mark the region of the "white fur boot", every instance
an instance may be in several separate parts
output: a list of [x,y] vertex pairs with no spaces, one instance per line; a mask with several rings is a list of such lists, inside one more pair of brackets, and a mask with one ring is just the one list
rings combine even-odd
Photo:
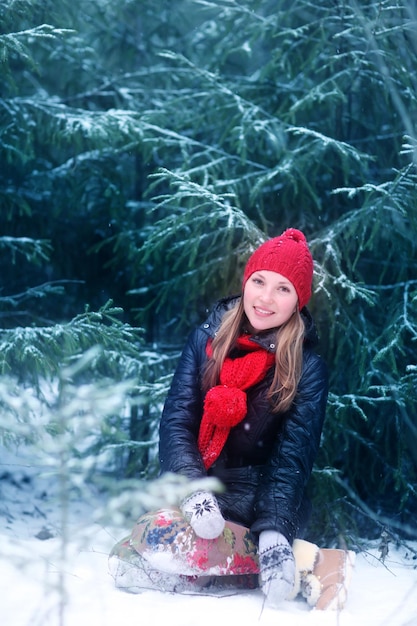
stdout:
[[311,607],[320,610],[342,610],[347,598],[347,592],[350,582],[356,556],[353,551],[337,549],[321,549],[316,545],[303,540],[296,539],[292,546],[296,564],[296,575],[294,587],[289,599],[294,599],[298,593],[301,593]]

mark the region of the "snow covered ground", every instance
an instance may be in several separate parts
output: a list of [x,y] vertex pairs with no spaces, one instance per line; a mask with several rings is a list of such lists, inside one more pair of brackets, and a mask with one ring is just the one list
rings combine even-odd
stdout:
[[58,497],[51,487],[51,481],[39,476],[21,452],[11,453],[0,448],[0,626],[142,626],[207,626],[233,624],[241,626],[383,626],[417,626],[417,542],[397,549],[390,544],[389,553],[383,565],[376,545],[358,555],[347,605],[341,613],[311,611],[303,600],[285,603],[281,611],[263,607],[263,597],[259,590],[235,593],[229,596],[178,595],[147,591],[139,595],[131,595],[115,589],[107,568],[108,553],[116,541],[128,533],[128,528],[116,529],[96,522],[97,508],[101,503],[92,496],[87,503],[77,499],[71,503],[68,516],[68,542],[62,542],[61,522],[62,510]]

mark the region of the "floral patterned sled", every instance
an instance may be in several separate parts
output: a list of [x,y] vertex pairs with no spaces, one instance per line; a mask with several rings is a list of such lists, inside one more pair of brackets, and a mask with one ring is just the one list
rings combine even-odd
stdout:
[[257,549],[247,528],[232,522],[227,522],[221,535],[215,539],[203,539],[197,536],[177,508],[167,508],[143,515],[138,520],[129,536],[116,544],[109,557],[109,567],[117,587],[136,594],[145,589],[189,593],[227,590],[231,587],[251,589],[258,587],[259,567]]

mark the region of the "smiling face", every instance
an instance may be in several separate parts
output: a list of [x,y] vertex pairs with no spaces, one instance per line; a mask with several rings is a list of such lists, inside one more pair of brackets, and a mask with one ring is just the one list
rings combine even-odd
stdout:
[[291,317],[297,306],[298,298],[294,287],[290,281],[280,274],[267,270],[261,270],[253,273],[247,281],[244,288],[243,299],[244,311],[253,330],[258,332],[281,326]]

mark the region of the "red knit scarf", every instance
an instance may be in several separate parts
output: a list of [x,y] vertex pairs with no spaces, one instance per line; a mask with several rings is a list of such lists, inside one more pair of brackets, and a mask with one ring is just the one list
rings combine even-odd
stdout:
[[[228,357],[225,360],[220,373],[220,384],[212,388],[207,392],[204,402],[204,409],[198,439],[198,445],[206,470],[213,464],[220,454],[225,444],[231,428],[235,426],[247,415],[247,397],[245,391],[262,380],[268,370],[276,360],[274,355],[250,340],[248,336],[243,336],[237,339],[237,347],[249,351],[244,356],[233,359]],[[212,354],[210,341],[207,347],[208,356]]]

